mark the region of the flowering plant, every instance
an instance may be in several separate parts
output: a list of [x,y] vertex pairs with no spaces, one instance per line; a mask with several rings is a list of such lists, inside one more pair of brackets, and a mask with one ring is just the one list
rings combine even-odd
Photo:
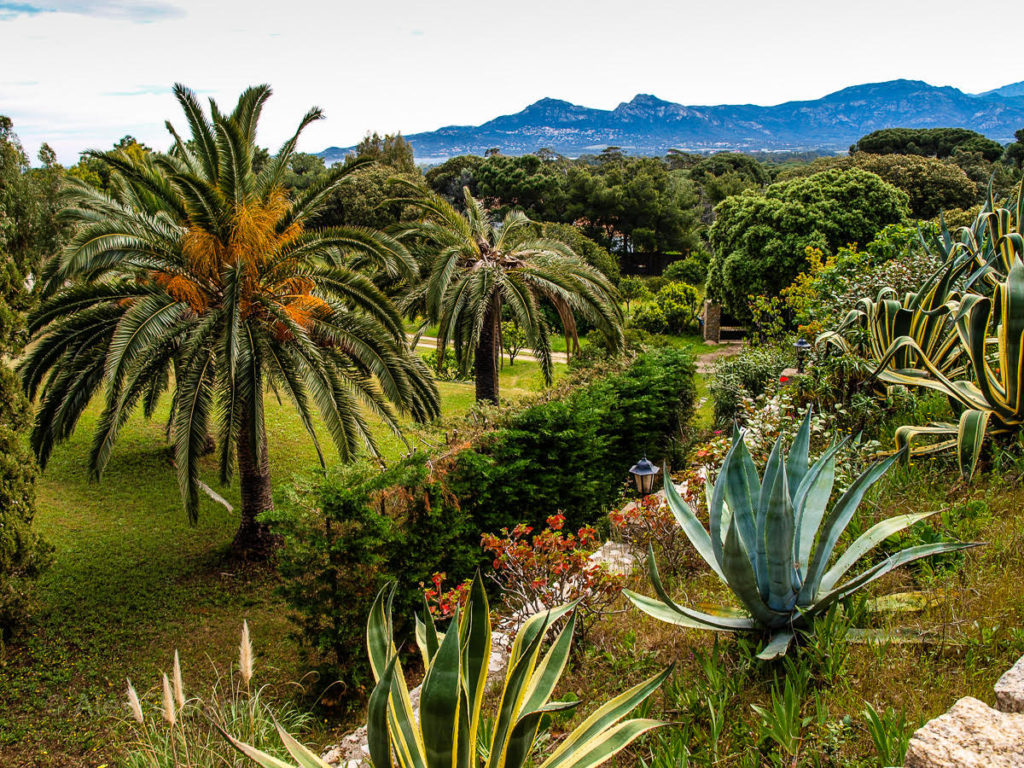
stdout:
[[490,576],[500,587],[518,625],[533,614],[578,600],[577,627],[583,631],[609,610],[621,591],[624,577],[589,559],[597,548],[597,534],[593,527],[582,527],[575,534],[564,530],[565,517],[559,513],[547,518],[547,528],[534,536],[532,526],[520,524],[511,529],[502,528],[499,535],[485,534],[481,538],[484,550],[493,556],[493,572]]
[[663,496],[653,494],[628,504],[621,509],[610,513],[609,517],[616,537],[626,545],[636,562],[642,562],[647,555],[649,548],[653,548],[658,559],[671,574],[678,574],[686,561],[685,539]]
[[432,587],[426,587],[421,581],[420,586],[423,591],[425,601],[430,614],[436,619],[449,619],[454,615],[456,608],[465,605],[469,595],[469,589],[472,583],[472,579],[467,579],[451,588],[443,589],[448,574],[441,572],[435,572],[431,577]]

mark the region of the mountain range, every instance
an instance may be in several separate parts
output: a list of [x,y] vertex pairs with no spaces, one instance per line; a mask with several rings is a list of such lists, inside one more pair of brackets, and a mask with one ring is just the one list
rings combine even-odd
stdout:
[[[685,106],[642,93],[610,110],[594,109],[551,98],[542,99],[514,114],[501,116],[477,126],[452,126],[406,136],[420,164],[433,164],[460,154],[482,154],[493,147],[508,155],[526,154],[544,148],[573,157],[615,145],[632,154],[661,155],[671,148],[693,152],[736,151],[842,151],[868,132],[889,127],[965,127],[1004,143],[1012,141],[1014,132],[1024,126],[1024,81],[979,94],[970,94],[949,86],[934,86],[922,81],[904,79],[848,87],[815,100],[786,102],[775,106],[741,105]],[[318,154],[329,163],[342,159],[354,147],[331,147]]]

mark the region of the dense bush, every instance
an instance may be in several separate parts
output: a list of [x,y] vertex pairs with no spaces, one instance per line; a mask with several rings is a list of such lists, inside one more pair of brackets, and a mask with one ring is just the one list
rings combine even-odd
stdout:
[[285,494],[285,503],[263,517],[283,543],[275,555],[282,580],[279,592],[291,609],[297,637],[309,660],[328,673],[324,680],[340,679],[347,690],[358,691],[371,682],[363,648],[363,624],[377,592],[386,582],[397,581],[396,601],[407,616],[421,607],[420,585],[436,571],[470,572],[479,559],[479,533],[471,528],[453,498],[445,493],[441,481],[429,472],[425,454],[417,454],[383,471],[367,462],[341,466],[310,481],[298,483]]
[[781,372],[793,362],[791,350],[782,345],[746,347],[740,354],[724,360],[717,365],[709,387],[714,406],[714,417],[716,424],[725,425],[731,422],[737,413],[743,398],[760,395],[777,382]]
[[668,324],[664,312],[659,304],[655,302],[648,301],[637,305],[629,321],[632,327],[650,334],[665,334],[668,330]]
[[670,263],[661,275],[668,280],[675,282],[681,282],[693,285],[702,285],[706,280],[709,258],[705,253],[699,256],[693,255]]
[[655,297],[655,301],[662,313],[669,331],[674,334],[681,334],[695,327],[700,310],[701,300],[700,292],[692,285],[678,282],[673,282],[663,287]]
[[639,356],[628,369],[604,378],[561,399],[535,405],[511,417],[503,428],[493,432],[479,446],[459,453],[449,484],[478,531],[495,531],[521,523],[539,527],[550,516],[560,512],[566,516],[566,525],[574,529],[593,522],[620,496],[630,466],[645,453],[654,461],[665,457],[692,417],[695,396],[693,360],[687,353],[667,348]]
[[711,242],[715,252],[709,269],[708,290],[710,296],[723,304],[727,311],[743,321],[749,319],[748,297],[752,295],[776,295],[796,277],[803,265],[805,249],[809,246],[831,253],[848,244],[869,242],[883,226],[904,220],[909,212],[907,195],[873,174],[857,169],[833,169],[804,178],[772,184],[763,195],[750,192],[728,198],[716,208],[718,218],[710,231]]

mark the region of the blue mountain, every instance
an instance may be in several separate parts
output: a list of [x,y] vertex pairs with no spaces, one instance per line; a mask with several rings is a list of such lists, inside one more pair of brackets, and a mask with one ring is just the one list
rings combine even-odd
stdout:
[[[775,106],[741,105],[685,106],[642,93],[610,110],[593,109],[546,97],[517,113],[496,118],[478,126],[452,126],[406,136],[421,163],[435,163],[460,154],[482,154],[492,147],[512,156],[548,148],[570,157],[597,151],[615,145],[632,154],[661,155],[671,148],[692,152],[813,150],[842,151],[870,131],[891,127],[965,127],[1007,144],[1016,130],[1024,127],[1024,82],[980,94],[969,94],[952,87],[940,87],[916,80],[898,80],[848,87],[816,100],[786,102]],[[331,147],[318,154],[329,163],[343,158],[353,147]]]

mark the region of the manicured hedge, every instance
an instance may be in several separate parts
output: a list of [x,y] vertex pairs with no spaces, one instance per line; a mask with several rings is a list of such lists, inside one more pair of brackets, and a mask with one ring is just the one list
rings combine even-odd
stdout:
[[620,495],[630,466],[645,454],[652,460],[661,461],[671,440],[680,438],[692,417],[695,397],[693,358],[681,350],[663,349],[641,355],[625,370],[600,380],[561,399],[535,405],[520,412],[478,446],[460,453],[449,484],[479,530],[491,532],[522,522],[539,525],[551,514],[562,511],[570,528],[596,521]]

